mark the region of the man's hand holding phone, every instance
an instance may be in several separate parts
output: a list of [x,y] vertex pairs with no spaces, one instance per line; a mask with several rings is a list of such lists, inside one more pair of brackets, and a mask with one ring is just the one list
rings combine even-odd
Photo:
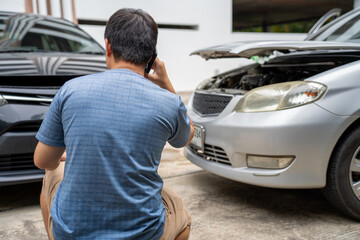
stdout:
[[167,73],[164,62],[162,61],[157,57],[156,58],[152,66],[152,68],[154,72],[152,73],[145,73],[145,78],[146,78],[162,88],[167,90],[171,92],[176,94],[176,93],[168,76]]

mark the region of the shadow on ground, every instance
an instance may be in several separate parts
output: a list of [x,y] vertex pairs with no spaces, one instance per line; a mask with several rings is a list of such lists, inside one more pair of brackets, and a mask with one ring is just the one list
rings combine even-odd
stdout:
[[41,182],[36,182],[34,183],[30,183],[17,185],[13,185],[0,187],[0,212],[16,208],[25,207],[35,205],[39,205],[39,200],[42,184]]
[[[221,204],[225,207],[226,205],[237,206],[237,210],[244,208],[257,208],[268,212],[274,218],[276,214],[282,216],[285,214],[291,217],[290,215],[307,217],[316,215],[319,217],[323,215],[343,218],[344,216],[331,206],[323,196],[320,190],[302,190],[276,189],[253,186],[241,183],[220,177],[207,172],[203,172],[199,174],[192,174],[192,187],[195,188],[195,196],[201,198],[190,207],[194,209],[205,210],[206,208],[205,202],[212,202],[212,204]],[[11,209],[35,205],[39,205],[39,199],[42,183],[36,182],[18,185],[13,185],[0,187],[0,211],[5,211]],[[263,216],[259,220],[265,220]]]
[[[304,190],[277,189],[253,186],[222,178],[212,174],[208,173],[196,175],[197,184],[207,189],[206,198],[214,202],[214,203],[225,204],[238,205],[239,209],[244,208],[256,208],[265,211],[273,218],[280,214],[282,218],[285,214],[289,217],[293,216],[296,217],[302,216],[303,218],[310,217],[332,216],[341,218],[345,217],[330,205],[318,189]],[[267,220],[262,215],[258,220],[263,221]],[[237,214],[235,210],[233,214]]]

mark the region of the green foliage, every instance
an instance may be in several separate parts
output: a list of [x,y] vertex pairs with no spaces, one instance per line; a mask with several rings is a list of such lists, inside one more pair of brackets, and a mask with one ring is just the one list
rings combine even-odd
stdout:
[[[300,21],[288,23],[270,25],[266,27],[266,31],[265,32],[286,33],[307,33],[316,22],[318,20],[306,20],[304,21]],[[234,32],[264,32],[263,29],[262,27],[250,27],[248,28],[238,29],[234,29]]]

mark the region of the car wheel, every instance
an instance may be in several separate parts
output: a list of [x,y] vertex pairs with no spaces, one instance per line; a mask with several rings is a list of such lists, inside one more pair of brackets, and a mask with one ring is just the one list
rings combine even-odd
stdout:
[[360,128],[358,127],[347,134],[333,152],[329,165],[327,175],[327,184],[324,190],[325,197],[336,207],[346,214],[360,221]]

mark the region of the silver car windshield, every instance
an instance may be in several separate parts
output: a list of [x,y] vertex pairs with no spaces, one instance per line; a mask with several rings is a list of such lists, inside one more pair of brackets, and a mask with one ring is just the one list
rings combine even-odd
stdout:
[[68,52],[83,53],[104,54],[104,49],[87,34],[71,22],[62,19],[48,18],[44,16],[27,14],[1,13],[0,11],[0,52],[39,52]]
[[356,14],[354,17],[354,14],[352,14],[335,22],[323,31],[311,38],[311,40],[318,41],[326,41],[347,42],[351,42],[360,43],[360,14]]

